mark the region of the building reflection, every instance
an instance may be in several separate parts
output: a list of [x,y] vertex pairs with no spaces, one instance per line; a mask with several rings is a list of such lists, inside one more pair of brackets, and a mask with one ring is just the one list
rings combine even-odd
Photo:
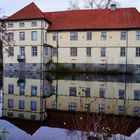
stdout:
[[[140,76],[128,76],[122,75],[118,76],[98,75],[87,75],[83,74],[77,75],[69,75],[61,76],[56,80],[55,76],[50,75],[42,73],[8,73],[4,72],[3,81],[3,95],[2,118],[7,119],[22,129],[26,130],[31,133],[35,132],[42,125],[61,128],[65,128],[69,130],[93,131],[97,131],[102,132],[102,127],[111,127],[112,133],[119,133],[129,135],[133,132],[139,127],[140,121],[139,117],[140,115]],[[30,130],[27,124],[35,125]],[[36,124],[35,122],[41,122]],[[122,125],[126,127],[125,129]],[[36,129],[33,131],[34,127]]]
[[35,73],[29,73],[25,75],[25,73],[19,73],[21,74],[14,73],[10,74],[6,73],[4,73],[3,82],[3,106],[3,117],[17,118],[20,119],[38,121],[42,121],[47,117],[46,108],[46,102],[45,95],[47,95],[49,90],[50,88],[51,90],[51,86],[47,80],[45,80],[44,75],[39,74]]
[[92,112],[99,113],[111,114],[120,115],[124,115],[135,116],[139,117],[140,115],[140,76],[122,76],[124,75],[118,76],[103,76],[91,75],[87,76],[85,75],[81,76],[71,76],[65,80],[65,76],[63,79],[55,80],[52,83],[52,93],[53,95],[45,99],[47,104],[46,108],[48,109],[52,109],[68,111]]

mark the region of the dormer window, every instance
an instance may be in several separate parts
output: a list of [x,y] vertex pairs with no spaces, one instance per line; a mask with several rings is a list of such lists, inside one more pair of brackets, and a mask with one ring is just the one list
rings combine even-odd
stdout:
[[20,22],[19,25],[19,27],[25,27],[25,23],[24,22]]
[[8,28],[10,28],[14,27],[14,24],[10,22],[9,24],[8,22]]
[[37,21],[32,21],[31,26],[33,27],[37,26]]

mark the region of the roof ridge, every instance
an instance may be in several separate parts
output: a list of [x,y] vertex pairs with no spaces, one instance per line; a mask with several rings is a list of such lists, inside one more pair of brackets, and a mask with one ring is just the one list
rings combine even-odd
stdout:
[[[111,9],[80,9],[78,10],[70,10],[56,11],[42,12],[43,14],[52,13],[57,13],[66,12],[70,12],[83,11],[104,11],[102,10],[107,11]],[[132,7],[124,7],[126,8],[122,7],[124,8],[117,8],[117,10],[131,9],[136,9],[138,8]]]
[[34,2],[33,2],[29,4],[24,7],[16,12],[17,13],[12,14],[9,18],[8,16],[7,20],[24,19],[29,19],[30,15],[32,15],[31,18],[45,18],[43,13]]

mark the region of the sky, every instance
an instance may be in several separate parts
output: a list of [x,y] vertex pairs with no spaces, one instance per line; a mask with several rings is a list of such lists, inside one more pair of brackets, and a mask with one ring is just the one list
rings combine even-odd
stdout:
[[[2,8],[2,14],[7,15],[5,16],[9,16],[13,14],[19,10],[32,2],[35,2],[38,7],[43,11],[45,12],[54,11],[61,11],[66,10],[69,6],[69,2],[70,0],[0,0],[0,8]],[[140,0],[116,0],[120,3],[120,7],[136,7],[140,12]],[[74,1],[76,0],[71,0],[73,1]],[[81,1],[83,0],[79,0]]]

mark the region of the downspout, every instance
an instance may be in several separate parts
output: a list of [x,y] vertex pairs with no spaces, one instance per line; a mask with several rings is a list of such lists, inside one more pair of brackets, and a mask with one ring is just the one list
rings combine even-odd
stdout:
[[43,71],[43,61],[44,63],[43,58],[43,50],[44,38],[43,27],[43,23],[41,19],[41,59],[40,57],[41,61],[40,59],[41,62],[40,71]]
[[56,105],[58,101],[58,64],[59,58],[58,60],[59,53],[58,55],[59,51],[58,53],[59,43],[59,36],[57,31],[57,41],[56,46],[57,44],[56,48],[57,46],[57,74],[56,75],[57,85],[56,98]]
[[[126,22],[127,27],[126,36],[127,34],[126,39],[126,70],[125,70],[127,74],[128,68],[128,36],[129,38],[128,34],[129,36],[128,32],[129,34],[128,30],[127,19]],[[126,114],[126,97],[127,91],[126,93],[127,87],[127,75],[125,75],[125,95],[124,99],[125,97],[124,102],[124,106],[125,116]],[[126,20],[127,18],[127,10],[126,12]]]

